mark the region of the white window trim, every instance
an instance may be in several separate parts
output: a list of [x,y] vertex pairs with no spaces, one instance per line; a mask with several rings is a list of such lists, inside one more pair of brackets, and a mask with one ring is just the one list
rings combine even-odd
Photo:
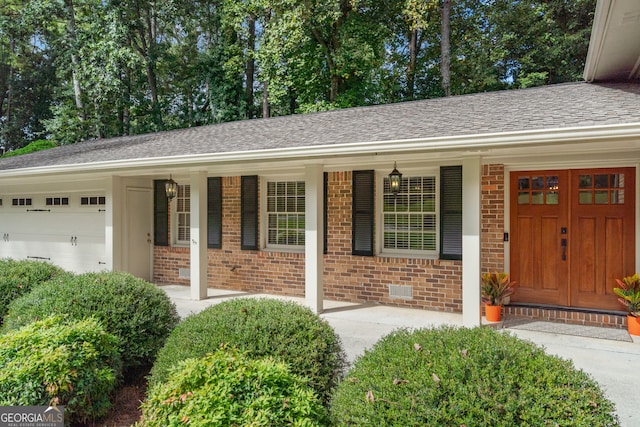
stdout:
[[436,247],[434,251],[426,251],[406,249],[387,249],[383,247],[384,219],[383,204],[384,179],[388,177],[388,171],[376,171],[375,217],[374,222],[375,232],[375,255],[380,256],[400,258],[438,259],[440,251],[440,224],[441,220],[440,211],[440,167],[427,167],[423,168],[402,169],[403,179],[418,176],[434,176],[436,181],[435,183],[436,195],[435,205],[436,225]]
[[[307,186],[304,174],[281,174],[279,175],[272,175],[260,176],[260,180],[259,185],[260,189],[259,202],[259,233],[260,237],[259,242],[261,250],[277,252],[305,253],[305,245],[280,245],[268,243],[268,223],[267,200],[267,192],[268,182],[276,182],[301,181],[305,183],[305,191]],[[305,215],[306,217],[306,208]]]
[[[170,204],[170,212],[171,234],[171,246],[176,247],[190,247],[190,240],[178,240],[178,221],[177,196]],[[179,185],[188,186],[190,189],[190,184],[181,184]],[[189,215],[190,213],[190,198],[189,200]]]

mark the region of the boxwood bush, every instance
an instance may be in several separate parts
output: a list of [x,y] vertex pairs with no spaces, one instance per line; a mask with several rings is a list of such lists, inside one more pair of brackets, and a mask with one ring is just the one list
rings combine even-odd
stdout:
[[110,395],[118,381],[121,366],[118,349],[118,340],[114,335],[107,333],[96,319],[86,319],[65,324],[61,318],[49,318],[44,320],[32,323],[22,328],[0,336],[0,406],[45,406],[53,403],[65,406],[65,421],[70,422],[86,422],[105,415],[110,406]]
[[140,426],[155,427],[181,426],[185,425],[209,427],[224,426],[315,426],[326,425],[327,417],[325,409],[317,395],[302,378],[292,374],[286,365],[268,358],[258,359],[249,358],[235,350],[221,349],[200,359],[196,358],[183,360],[170,372],[166,383],[158,383],[150,389],[147,400],[143,404]]
[[29,292],[34,286],[66,273],[58,267],[51,264],[39,261],[4,259],[0,259],[0,326],[10,303],[15,299]]
[[252,357],[261,358],[267,356],[272,356],[280,359],[289,365],[294,373],[308,379],[323,401],[328,401],[331,392],[343,371],[346,359],[339,337],[327,322],[323,320],[309,309],[295,303],[271,299],[240,298],[223,302],[187,318],[179,324],[169,337],[165,345],[160,351],[151,372],[150,383],[157,383],[165,380],[169,369],[180,361],[188,358],[201,357],[225,344],[248,352]]
[[90,273],[52,281],[37,287],[30,293],[16,300],[11,304],[3,327],[5,331],[18,328],[35,320],[54,315],[58,315],[72,319],[80,319],[92,316],[101,321],[108,331],[119,337],[122,348],[122,358],[125,369],[151,365],[158,351],[163,345],[166,338],[177,323],[179,319],[174,305],[163,291],[144,281],[129,274],[114,272]]
[[513,336],[485,328],[465,329],[443,328],[413,331],[399,330],[383,338],[357,360],[345,379],[338,387],[330,406],[330,416],[335,426],[608,426],[617,426],[618,422],[613,403],[609,401],[591,377],[582,371],[576,370],[571,362],[545,353],[543,349]]

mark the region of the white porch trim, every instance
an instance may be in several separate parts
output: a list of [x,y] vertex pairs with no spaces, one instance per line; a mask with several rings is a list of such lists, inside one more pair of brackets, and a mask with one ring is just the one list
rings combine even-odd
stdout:
[[481,264],[480,239],[481,223],[481,187],[482,165],[480,156],[463,160],[463,188],[462,192],[463,198],[462,266],[462,313],[464,326],[472,327],[481,325],[481,309],[480,286]]
[[324,243],[324,224],[323,220],[324,204],[323,192],[324,188],[323,171],[322,165],[312,165],[305,168],[305,292],[305,304],[318,314],[323,311],[323,279],[324,265],[323,261]]
[[190,174],[190,295],[192,300],[199,300],[207,298],[207,172],[195,172]]
[[106,181],[105,192],[105,199],[106,203],[105,210],[105,258],[106,262],[105,269],[109,271],[122,271],[122,262],[121,255],[123,252],[123,238],[121,230],[123,229],[122,217],[123,219],[122,210],[123,201],[122,194],[122,179],[118,176],[113,176]]

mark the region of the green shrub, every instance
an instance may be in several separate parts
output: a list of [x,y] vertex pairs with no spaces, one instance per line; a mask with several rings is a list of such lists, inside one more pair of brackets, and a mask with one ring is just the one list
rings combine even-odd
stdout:
[[96,319],[88,319],[63,324],[61,318],[51,318],[32,323],[16,331],[0,336],[0,406],[46,406],[54,403],[65,406],[65,420],[73,422],[85,422],[104,415],[110,407],[109,397],[117,382],[120,372],[120,360],[118,352],[118,339],[113,335],[106,332]]
[[163,345],[166,338],[179,320],[175,307],[164,292],[143,280],[125,273],[89,273],[52,281],[37,287],[30,293],[16,300],[10,305],[8,313],[5,319],[4,330],[16,329],[35,320],[54,315],[60,315],[66,318],[77,319],[93,316],[102,322],[108,331],[119,337],[122,347],[122,358],[125,369],[151,365],[158,351]]
[[48,149],[53,148],[59,146],[55,142],[47,140],[37,140],[30,143],[26,146],[6,153],[0,157],[1,158],[11,157],[30,153]]
[[310,384],[324,401],[328,401],[332,389],[336,384],[345,366],[345,357],[339,338],[328,323],[321,319],[310,310],[295,303],[269,299],[242,298],[223,302],[189,317],[179,324],[169,337],[165,345],[160,351],[151,372],[151,383],[157,383],[165,380],[168,370],[179,361],[187,358],[200,357],[219,348],[224,344],[249,352],[251,356],[258,358],[272,356],[280,359],[289,365],[294,373],[308,379]]
[[64,271],[58,267],[44,262],[24,260],[20,261],[9,259],[0,259],[0,326],[2,323],[2,319],[6,313],[9,304],[15,299],[29,292],[34,286],[47,281],[57,276],[64,274]]
[[252,359],[234,350],[221,349],[200,359],[194,358],[181,361],[170,373],[166,383],[158,383],[148,392],[148,398],[142,405],[142,426],[155,427],[180,426],[184,425],[213,427],[218,426],[313,426],[327,425],[326,411],[313,389],[306,385],[306,381],[290,372],[285,364],[269,359]]
[[617,426],[618,422],[613,403],[606,399],[596,383],[583,371],[576,370],[571,362],[546,354],[543,349],[515,337],[485,328],[461,329],[443,327],[436,329],[424,329],[413,332],[401,330],[384,337],[355,361],[354,366],[337,389],[330,406],[330,416],[336,426],[594,426]]

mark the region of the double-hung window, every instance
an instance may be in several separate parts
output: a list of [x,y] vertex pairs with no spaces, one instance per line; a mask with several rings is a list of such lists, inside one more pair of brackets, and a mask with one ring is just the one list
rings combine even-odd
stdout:
[[190,244],[190,185],[178,185],[178,192],[176,198],[176,219],[175,223],[176,227],[176,244]]
[[305,243],[305,181],[266,181],[266,208],[267,247],[278,248],[296,248],[303,247]]
[[437,174],[404,174],[399,191],[395,196],[391,191],[388,177],[383,177],[382,230],[381,249],[383,253],[409,253],[427,255],[438,255],[438,197]]

